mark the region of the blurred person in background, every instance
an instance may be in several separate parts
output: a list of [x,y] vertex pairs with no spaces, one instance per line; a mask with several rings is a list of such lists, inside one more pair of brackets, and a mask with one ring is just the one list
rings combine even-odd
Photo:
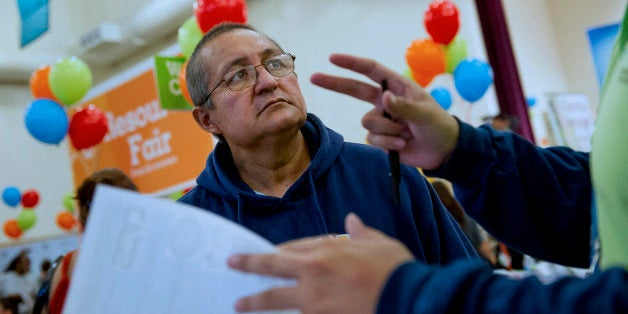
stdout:
[[442,202],[458,223],[480,256],[487,261],[487,263],[493,267],[497,267],[497,257],[496,253],[497,247],[497,243],[492,236],[488,235],[489,234],[470,217],[466,214],[464,210],[453,194],[451,184],[441,179],[431,178],[431,183]]
[[501,131],[511,131],[511,132],[517,128],[519,124],[519,120],[516,116],[508,114],[500,113],[499,115],[493,116],[484,117],[483,119],[485,123],[490,123],[492,127],[496,130]]
[[[78,188],[75,196],[78,207],[79,219],[79,236],[84,232],[96,186],[99,184],[109,185],[134,191],[139,191],[134,182],[122,171],[116,168],[104,168],[93,173],[85,179]],[[80,248],[69,252],[65,255],[56,268],[50,284],[49,297],[47,308],[49,314],[61,314],[72,277],[72,271],[74,267],[80,251]]]
[[0,314],[19,314],[19,303],[21,303],[21,298],[17,297],[0,297]]
[[19,313],[29,313],[32,311],[37,290],[37,280],[30,273],[30,259],[28,255],[28,251],[23,250],[13,259],[5,269],[3,273],[0,277],[0,297],[10,297],[21,301],[18,306],[19,310]]
[[40,273],[38,279],[38,287],[42,287],[41,286],[44,282],[47,276],[50,269],[51,269],[52,263],[50,260],[46,259],[45,259],[41,262],[40,267]]

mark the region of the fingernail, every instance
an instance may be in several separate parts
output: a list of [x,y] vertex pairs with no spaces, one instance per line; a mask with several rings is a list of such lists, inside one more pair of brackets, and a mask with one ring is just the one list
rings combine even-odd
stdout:
[[398,101],[396,99],[395,93],[394,95],[391,91],[390,96],[390,102],[394,102]]
[[228,266],[233,267],[239,267],[241,263],[242,260],[242,256],[240,255],[233,255],[229,257],[228,256],[227,262]]
[[235,310],[239,313],[243,312],[245,310],[244,306],[244,302],[241,300],[237,300],[235,304],[234,305]]
[[349,235],[353,235],[360,230],[360,226],[362,225],[361,219],[354,213],[352,212],[347,215],[345,222],[345,228],[347,232]]
[[353,222],[351,223],[362,223],[361,219],[354,213],[352,212],[348,214],[347,217],[349,219]]

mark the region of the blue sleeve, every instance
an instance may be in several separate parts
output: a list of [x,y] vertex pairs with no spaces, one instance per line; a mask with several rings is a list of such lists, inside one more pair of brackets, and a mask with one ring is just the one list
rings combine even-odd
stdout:
[[504,243],[526,254],[548,261],[570,266],[586,268],[590,265],[590,240],[592,187],[589,169],[589,154],[575,151],[566,147],[541,148],[514,133],[496,131],[486,125],[476,128],[459,121],[460,135],[456,149],[448,161],[437,171],[426,171],[427,175],[445,178],[454,184],[455,195],[468,213],[472,217],[490,233]]
[[511,279],[494,273],[484,265],[466,260],[457,262],[444,267],[430,266],[417,262],[408,262],[398,267],[387,281],[380,296],[377,313],[545,313],[628,313],[628,273],[621,268],[612,268],[583,279],[574,277],[565,277],[550,284],[543,284],[534,276],[521,279]]

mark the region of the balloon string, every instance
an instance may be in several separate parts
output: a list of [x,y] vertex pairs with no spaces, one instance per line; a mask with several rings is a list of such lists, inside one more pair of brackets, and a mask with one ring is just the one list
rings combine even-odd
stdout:
[[92,172],[87,168],[89,168],[87,162],[83,157],[82,152],[78,151],[80,152],[77,152],[77,159],[78,159],[85,174],[85,176],[87,176]]
[[[102,148],[98,145],[93,147],[88,150],[84,150],[76,151],[76,159],[78,159],[85,174],[85,176],[88,176],[96,170],[98,166]],[[88,161],[91,160],[91,162]]]
[[99,164],[99,160],[101,155],[102,147],[102,145],[101,144],[97,144],[91,149],[95,150],[95,155],[93,159],[93,168],[95,168],[91,170],[95,171]]

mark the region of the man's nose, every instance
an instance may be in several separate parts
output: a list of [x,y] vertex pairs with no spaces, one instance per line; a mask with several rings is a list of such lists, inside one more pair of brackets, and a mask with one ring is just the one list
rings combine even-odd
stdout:
[[258,92],[269,88],[273,89],[277,87],[278,85],[277,77],[276,77],[269,72],[264,65],[259,65],[261,66],[256,67],[257,80],[255,88],[257,93]]

